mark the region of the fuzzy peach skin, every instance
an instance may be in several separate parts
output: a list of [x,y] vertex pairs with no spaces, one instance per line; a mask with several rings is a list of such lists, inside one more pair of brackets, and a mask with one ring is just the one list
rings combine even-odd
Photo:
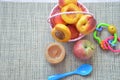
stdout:
[[58,4],[60,8],[64,7],[64,6],[69,4],[72,3],[77,5],[77,0],[59,0],[58,3]]
[[96,21],[92,15],[83,15],[78,21],[76,25],[77,30],[81,33],[85,35],[86,35],[92,32],[96,27]]
[[79,37],[79,32],[76,28],[75,25],[69,24],[71,25],[67,25],[67,27],[71,30],[69,31],[73,34],[71,34],[71,39],[74,39]]
[[[83,15],[81,14],[62,14],[61,16],[64,21],[68,24],[75,24],[78,20],[80,17],[81,16]],[[69,4],[65,6],[61,9],[61,12],[65,12],[78,11],[82,11],[81,8],[80,8],[76,5],[72,3]]]
[[[61,17],[61,15],[57,15],[59,16],[56,16],[50,19],[50,23],[52,24],[52,28],[54,28],[56,24],[65,24],[65,23]],[[57,6],[53,11],[51,14],[51,17],[53,15],[61,12],[61,10],[59,6]]]

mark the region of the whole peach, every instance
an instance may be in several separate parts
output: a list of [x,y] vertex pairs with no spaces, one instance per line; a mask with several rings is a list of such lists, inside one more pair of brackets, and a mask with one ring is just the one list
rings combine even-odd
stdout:
[[58,3],[60,8],[61,8],[66,5],[72,3],[76,4],[77,6],[77,0],[59,0]]
[[76,25],[77,30],[81,33],[85,35],[86,35],[92,32],[96,27],[96,21],[92,15],[85,15],[81,16],[81,17],[78,21]]
[[71,34],[71,39],[75,39],[75,38],[79,37],[79,32],[76,28],[75,25],[70,24],[67,26],[70,30]]
[[[64,20],[61,18],[61,15],[58,15],[50,19],[50,23],[52,24],[52,28],[55,27],[56,24],[65,24]],[[56,6],[51,14],[51,16],[61,12],[61,10],[59,6]]]

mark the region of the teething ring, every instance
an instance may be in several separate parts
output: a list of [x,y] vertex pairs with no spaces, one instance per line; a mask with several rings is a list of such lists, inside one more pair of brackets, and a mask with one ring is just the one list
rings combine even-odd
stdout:
[[112,34],[114,36],[113,39],[109,44],[113,45],[115,45],[117,41],[118,35],[117,37],[117,32],[116,27],[109,24],[103,23],[101,23],[97,25],[96,28],[96,29],[93,34],[94,39],[97,40],[97,41],[100,45],[102,49],[109,49],[107,46],[108,44],[105,44],[105,40],[101,40],[101,39],[98,35],[97,37],[97,33],[102,31],[103,29],[103,27],[107,27],[108,28],[108,32]]
[[[120,49],[116,50],[111,47],[109,43],[109,39],[110,40],[114,39],[114,36],[112,36],[108,37],[105,41],[105,43],[106,43],[109,50],[112,50],[110,51],[117,53],[115,52],[120,52]],[[116,39],[119,41],[120,43],[120,37]]]

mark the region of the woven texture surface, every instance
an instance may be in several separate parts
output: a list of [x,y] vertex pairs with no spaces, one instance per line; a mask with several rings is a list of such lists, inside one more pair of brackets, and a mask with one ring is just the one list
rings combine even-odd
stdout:
[[[47,62],[44,55],[46,46],[51,42],[55,42],[51,36],[50,31],[49,24],[47,23],[47,19],[51,10],[55,5],[56,4],[50,3],[13,3],[1,2],[0,5],[0,80],[47,80],[47,76],[58,73],[62,73],[71,71],[78,67],[80,65],[84,63],[88,63],[92,65],[93,65],[93,71],[91,75],[86,77],[84,77],[76,75],[65,78],[62,80],[120,80],[120,56],[118,55],[114,55],[114,53],[101,50],[101,49],[97,43],[93,39],[93,38],[92,34],[86,36],[84,39],[87,39],[91,41],[95,44],[97,48],[95,53],[92,59],[88,61],[84,62],[81,61],[77,59],[73,56],[72,49],[74,43],[60,43],[65,46],[66,52],[66,57],[62,63],[56,65],[52,65]],[[88,8],[90,12],[94,14],[96,19],[98,23],[103,22],[113,24],[117,26],[118,32],[119,37],[120,35],[120,27],[119,29],[120,23],[120,3],[112,3],[108,2],[110,3],[84,3],[84,5]],[[103,38],[104,38],[110,35],[107,31],[102,33]]]

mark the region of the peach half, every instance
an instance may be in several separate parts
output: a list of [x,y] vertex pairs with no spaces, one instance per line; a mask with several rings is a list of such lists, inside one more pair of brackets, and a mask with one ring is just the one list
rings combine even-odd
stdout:
[[[68,24],[72,24],[76,23],[82,14],[62,14],[61,16],[64,21]],[[72,3],[70,4],[69,4],[65,6],[61,9],[61,12],[67,12],[78,11],[82,11],[81,8],[80,8],[76,5]]]
[[62,8],[62,7],[71,3],[77,4],[77,0],[59,0],[58,3],[60,8]]
[[59,24],[55,25],[56,26],[52,29],[51,33],[54,39],[60,42],[68,42],[66,41],[70,40],[71,36],[71,33],[69,29],[66,25],[62,24]]
[[78,21],[76,25],[77,30],[81,33],[85,35],[86,35],[92,32],[96,27],[96,21],[92,15],[83,15]]

